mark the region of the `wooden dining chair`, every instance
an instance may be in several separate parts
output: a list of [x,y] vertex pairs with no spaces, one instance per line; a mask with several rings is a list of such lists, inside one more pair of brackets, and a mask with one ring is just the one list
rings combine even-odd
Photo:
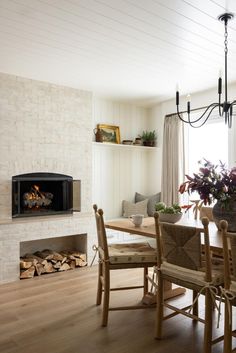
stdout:
[[[121,310],[146,308],[149,306],[143,304],[131,306],[110,307],[109,303],[110,299],[110,291],[119,290],[125,290],[143,288],[143,293],[144,295],[148,293],[148,281],[147,277],[148,273],[148,268],[156,266],[156,250],[150,246],[148,242],[136,243],[121,243],[108,245],[104,223],[103,210],[97,208],[97,205],[92,205],[95,213],[98,241],[99,264],[98,265],[98,278],[97,297],[96,304],[100,305],[102,301],[102,295],[104,292],[103,300],[102,326],[107,326],[108,320],[108,311]],[[110,271],[120,269],[131,269],[133,268],[143,268],[144,271],[143,276],[143,284],[139,286],[130,286],[126,287],[110,288]]]
[[[212,344],[218,342],[219,339],[212,341],[212,310],[215,303],[213,299],[217,292],[218,288],[223,282],[223,273],[218,270],[212,269],[208,229],[208,219],[203,217],[202,221],[203,227],[199,228],[159,222],[159,216],[156,212],[154,215],[155,220],[157,247],[157,272],[158,278],[157,301],[156,328],[155,336],[158,340],[162,338],[162,332],[163,320],[169,319],[178,314],[182,314],[195,320],[204,323],[204,341],[202,353],[210,353]],[[163,294],[163,284],[165,280],[192,290],[193,292],[193,302],[189,305],[183,308],[179,308],[164,301]],[[205,317],[201,318],[198,314],[198,298],[200,294],[205,294]],[[204,244],[205,246],[204,257],[202,253],[201,234],[204,233]],[[165,306],[173,311],[171,314],[164,316],[164,310]]]
[[[233,307],[236,306],[236,233],[228,233],[227,231],[228,225],[227,221],[222,220],[220,223],[220,228],[222,233],[223,241],[224,267],[224,278],[225,276],[224,288],[222,289],[222,293],[224,298],[225,304],[224,329],[224,353],[232,353],[232,337],[236,337],[236,330],[233,331],[232,327],[233,315],[232,316]],[[230,251],[229,248],[229,243],[230,245]]]

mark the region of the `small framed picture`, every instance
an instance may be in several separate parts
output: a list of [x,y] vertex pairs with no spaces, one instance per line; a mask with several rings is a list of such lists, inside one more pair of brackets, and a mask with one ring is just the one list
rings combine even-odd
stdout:
[[118,126],[109,125],[103,124],[97,124],[97,129],[100,129],[102,133],[103,141],[103,142],[120,144],[120,130]]

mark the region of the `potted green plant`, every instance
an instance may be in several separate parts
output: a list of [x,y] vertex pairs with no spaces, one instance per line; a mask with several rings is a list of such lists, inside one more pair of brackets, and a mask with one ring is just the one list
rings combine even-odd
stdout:
[[141,135],[138,136],[142,139],[144,147],[145,146],[153,146],[151,147],[155,146],[156,141],[157,137],[156,132],[155,130],[151,131],[146,131],[148,130],[144,131],[143,132]]
[[175,223],[179,221],[181,219],[182,215],[181,207],[177,204],[173,204],[172,206],[166,206],[166,204],[162,202],[160,202],[155,205],[156,212],[157,211],[159,214],[159,220],[162,222]]

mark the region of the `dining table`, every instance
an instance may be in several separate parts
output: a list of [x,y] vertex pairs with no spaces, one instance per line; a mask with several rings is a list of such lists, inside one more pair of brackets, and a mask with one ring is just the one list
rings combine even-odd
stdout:
[[[154,217],[148,217],[143,219],[141,226],[135,226],[132,221],[128,218],[118,219],[105,222],[105,228],[127,233],[139,235],[150,238],[154,238],[156,237]],[[223,252],[222,237],[221,233],[217,228],[214,222],[209,222],[209,232],[210,248],[213,254],[219,257],[223,257]],[[171,283],[166,281],[164,287],[164,298],[167,299],[172,298],[185,293],[186,289],[179,287],[172,287]],[[199,228],[203,228],[202,222],[199,220],[191,219],[186,217],[182,217],[176,224],[187,226],[191,226]],[[203,248],[204,251],[204,244],[202,244]]]

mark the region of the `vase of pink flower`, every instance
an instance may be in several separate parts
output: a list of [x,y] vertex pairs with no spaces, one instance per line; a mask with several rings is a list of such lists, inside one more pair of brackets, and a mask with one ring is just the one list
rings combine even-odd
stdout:
[[190,194],[194,192],[198,193],[201,201],[199,205],[209,205],[214,204],[213,209],[213,219],[218,227],[220,220],[225,219],[228,223],[228,230],[233,232],[236,231],[236,167],[229,169],[221,162],[217,165],[213,164],[207,160],[199,161],[200,167],[198,173],[194,173],[193,176],[186,175],[187,180],[181,184],[179,189],[180,193],[188,192]]

